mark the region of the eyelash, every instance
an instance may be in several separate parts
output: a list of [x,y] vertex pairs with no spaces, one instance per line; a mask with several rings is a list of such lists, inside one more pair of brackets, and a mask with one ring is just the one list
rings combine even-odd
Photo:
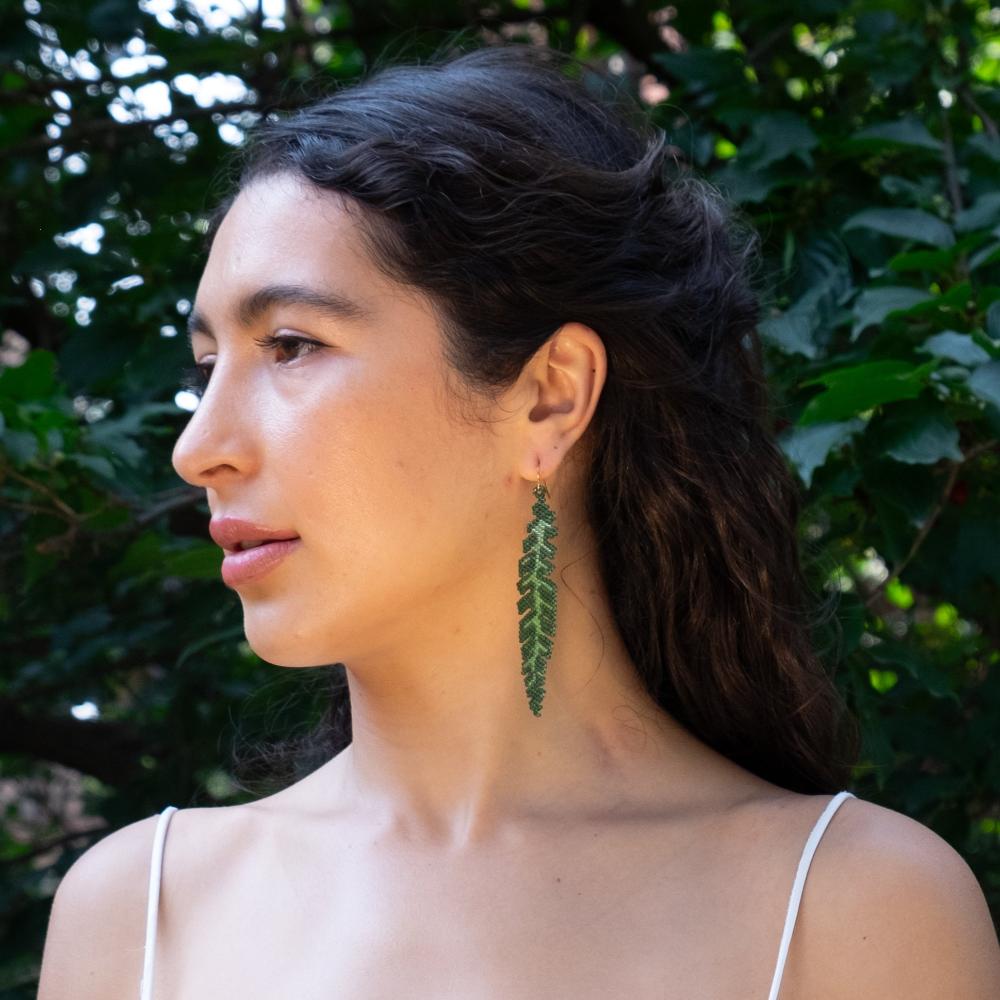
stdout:
[[[208,387],[210,374],[215,365],[202,363],[181,370],[180,386],[185,389],[194,393],[198,398],[202,397],[204,390]],[[307,338],[292,336],[279,337],[274,335],[267,335],[260,338],[255,338],[253,342],[270,351],[290,345],[298,345],[309,348],[302,356],[306,356],[327,345]]]

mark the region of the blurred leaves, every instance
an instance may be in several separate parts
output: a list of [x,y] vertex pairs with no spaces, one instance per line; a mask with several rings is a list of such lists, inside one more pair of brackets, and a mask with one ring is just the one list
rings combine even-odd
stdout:
[[779,444],[802,481],[804,502],[800,528],[817,590],[840,591],[839,611],[825,643],[838,659],[838,680],[865,730],[865,760],[856,777],[864,795],[923,820],[962,851],[982,883],[995,914],[1000,914],[1000,791],[995,736],[1000,726],[1000,207],[996,181],[1000,150],[1000,28],[988,3],[905,8],[865,0],[851,5],[765,2],[717,9],[710,25],[682,51],[651,56],[672,93],[650,113],[741,208],[765,238],[764,314],[760,326],[774,398]]
[[176,478],[169,455],[187,414],[177,403],[177,376],[189,358],[182,331],[201,269],[201,241],[225,154],[261,115],[301,104],[313,79],[328,88],[352,78],[406,35],[409,59],[435,48],[455,29],[549,44],[621,70],[621,84],[638,96],[652,82],[668,89],[647,101],[649,117],[667,132],[676,155],[713,179],[764,236],[762,337],[781,447],[803,484],[802,541],[815,591],[838,593],[837,616],[817,638],[865,735],[854,791],[920,819],[962,851],[1000,914],[1000,534],[1000,199],[996,185],[1000,151],[1000,30],[987,0],[924,7],[863,0],[763,0],[747,5],[567,3],[393,6],[392,18],[363,5],[287,4],[285,16],[206,21],[194,6],[101,0],[71,4],[29,0],[0,7],[0,276],[0,739],[0,766],[32,808],[8,807],[0,837],[7,878],[0,902],[0,995],[32,998],[51,894],[73,859],[103,833],[163,808],[246,799],[225,775],[253,694],[281,707],[285,733],[322,703],[299,670],[278,679],[243,643],[240,602],[220,583],[218,549],[208,544],[205,497]]

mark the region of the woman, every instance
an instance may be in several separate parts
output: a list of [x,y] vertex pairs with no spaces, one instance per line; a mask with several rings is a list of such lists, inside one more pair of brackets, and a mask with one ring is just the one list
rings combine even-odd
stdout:
[[240,595],[248,644],[267,662],[291,668],[344,664],[351,716],[336,755],[290,787],[244,806],[167,810],[109,835],[78,860],[59,887],[47,939],[40,998],[154,998],[685,998],[982,998],[1000,984],[1000,959],[982,893],[963,859],[925,826],[845,790],[858,747],[835,688],[810,645],[808,602],[796,550],[796,487],[770,431],[750,275],[757,243],[706,182],[668,171],[665,138],[629,109],[591,95],[550,50],[505,45],[381,71],[253,134],[237,187],[212,219],[208,257],[189,322],[202,399],[173,451],[177,473],[208,492],[212,536],[226,551],[222,579]]

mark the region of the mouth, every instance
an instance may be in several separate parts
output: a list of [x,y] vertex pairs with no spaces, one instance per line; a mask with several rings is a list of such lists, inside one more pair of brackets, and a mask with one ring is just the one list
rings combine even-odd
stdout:
[[209,525],[209,533],[214,541],[229,555],[298,538],[297,532],[284,528],[272,527],[261,521],[230,516],[213,517]]
[[268,540],[258,544],[244,542],[238,543],[249,547],[234,549],[224,549],[225,556],[221,568],[223,582],[232,587],[257,580],[277,568],[300,547],[301,538],[297,536],[283,539]]
[[237,542],[235,548],[222,548],[225,554],[230,555],[249,550],[277,544],[284,542],[296,540],[300,536],[289,536],[288,538],[282,539],[273,539],[249,540]]

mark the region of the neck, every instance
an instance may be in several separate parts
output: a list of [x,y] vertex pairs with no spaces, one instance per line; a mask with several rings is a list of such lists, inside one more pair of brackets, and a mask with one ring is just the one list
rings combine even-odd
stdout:
[[354,742],[326,766],[337,802],[371,819],[376,829],[411,840],[460,847],[492,840],[511,828],[533,822],[574,820],[620,809],[662,808],[665,797],[692,795],[708,764],[721,760],[661,709],[644,689],[613,621],[595,564],[576,546],[563,542],[555,576],[559,586],[556,638],[547,667],[544,705],[538,718],[530,712],[521,671],[516,600],[511,582],[487,571],[442,600],[449,613],[406,614],[405,641],[387,629],[379,649],[347,664]]

